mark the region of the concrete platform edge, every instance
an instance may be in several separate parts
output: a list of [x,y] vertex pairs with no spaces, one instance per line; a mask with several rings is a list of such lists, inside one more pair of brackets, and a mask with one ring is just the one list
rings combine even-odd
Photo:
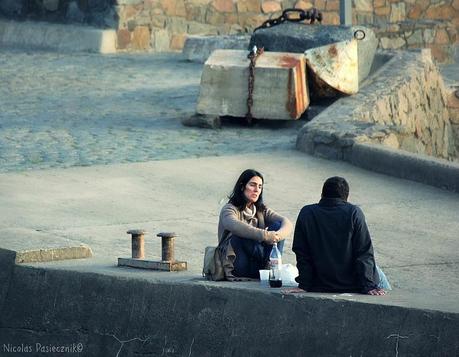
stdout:
[[227,288],[197,281],[186,283],[153,282],[140,279],[129,279],[90,273],[16,266],[1,313],[0,340],[13,344],[44,344],[59,340],[61,344],[82,343],[85,355],[115,355],[120,347],[119,341],[132,341],[123,347],[123,355],[145,354],[158,355],[167,348],[176,356],[227,356],[231,355],[246,356],[260,355],[273,356],[285,355],[344,356],[354,355],[393,356],[396,350],[402,356],[434,356],[457,355],[459,348],[457,333],[459,326],[459,314],[358,302],[287,295],[271,291],[256,291],[245,289]]

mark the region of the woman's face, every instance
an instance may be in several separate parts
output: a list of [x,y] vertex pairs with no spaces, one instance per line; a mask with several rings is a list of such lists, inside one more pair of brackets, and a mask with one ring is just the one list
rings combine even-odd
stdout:
[[246,198],[249,205],[253,204],[253,203],[257,202],[259,197],[262,192],[263,183],[262,179],[258,176],[253,176],[246,185],[244,190],[244,194]]

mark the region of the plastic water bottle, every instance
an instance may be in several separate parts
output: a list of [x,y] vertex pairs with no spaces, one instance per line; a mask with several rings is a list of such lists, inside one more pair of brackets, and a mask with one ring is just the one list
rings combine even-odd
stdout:
[[282,286],[282,282],[280,272],[280,270],[282,266],[282,259],[281,254],[278,248],[277,247],[277,243],[274,243],[271,252],[269,260],[270,262],[270,271],[269,282],[270,286],[274,288],[278,288]]

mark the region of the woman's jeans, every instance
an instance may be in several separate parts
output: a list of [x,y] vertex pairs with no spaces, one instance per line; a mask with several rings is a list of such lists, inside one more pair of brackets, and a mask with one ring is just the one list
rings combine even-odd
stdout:
[[378,288],[388,290],[392,290],[391,286],[386,276],[382,270],[376,265],[376,267],[379,277],[380,283],[379,281]]
[[[247,277],[255,279],[259,279],[259,269],[266,269],[269,261],[269,258],[273,245],[264,242],[260,242],[255,240],[232,235],[231,240],[231,244],[236,256],[234,263],[233,275],[237,277]],[[280,222],[276,222],[268,226],[268,231],[276,231],[280,229],[281,224]],[[277,243],[278,248],[281,253],[283,252],[284,241],[282,240]]]

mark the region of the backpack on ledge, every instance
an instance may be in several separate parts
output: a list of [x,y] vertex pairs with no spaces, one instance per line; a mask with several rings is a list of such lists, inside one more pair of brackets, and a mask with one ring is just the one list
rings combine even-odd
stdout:
[[225,280],[225,275],[222,261],[221,257],[221,253],[220,246],[215,247],[209,246],[205,248],[203,268],[202,274],[207,280],[218,281]]

